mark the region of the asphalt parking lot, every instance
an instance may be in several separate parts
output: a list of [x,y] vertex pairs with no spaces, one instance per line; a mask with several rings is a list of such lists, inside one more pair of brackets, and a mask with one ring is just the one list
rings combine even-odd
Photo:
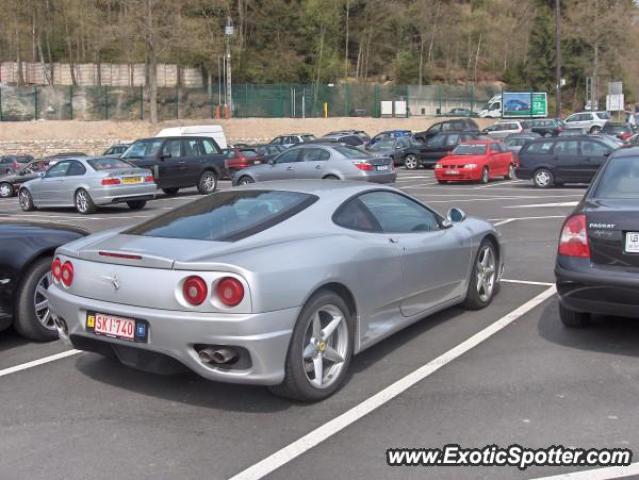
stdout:
[[[417,323],[355,357],[345,387],[326,401],[310,405],[296,404],[274,397],[264,388],[212,383],[191,374],[168,377],[139,372],[91,353],[75,353],[60,343],[30,344],[11,332],[0,333],[0,453],[0,479],[172,479],[262,478],[479,478],[502,479],[547,477],[581,469],[537,467],[522,471],[512,467],[388,467],[385,450],[394,447],[439,447],[453,443],[468,447],[522,445],[528,447],[564,446],[630,448],[639,445],[639,419],[634,413],[639,393],[637,351],[639,328],[630,320],[600,317],[586,330],[568,330],[560,324],[553,287],[553,268],[557,237],[563,219],[585,192],[584,186],[539,190],[522,181],[492,182],[487,185],[437,185],[432,170],[400,171],[397,186],[444,213],[452,206],[491,220],[502,234],[506,250],[506,269],[501,291],[489,308],[474,313],[455,307]],[[16,198],[0,200],[0,217],[78,225],[92,232],[137,222],[198,198],[194,190],[151,202],[144,210],[133,212],[125,207],[113,207],[85,217],[68,210],[21,212]],[[226,181],[219,188],[232,188]]]

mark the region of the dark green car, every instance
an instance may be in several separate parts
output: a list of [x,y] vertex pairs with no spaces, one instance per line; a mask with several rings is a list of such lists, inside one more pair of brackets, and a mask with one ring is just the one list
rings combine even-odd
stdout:
[[16,172],[1,176],[0,177],[0,198],[8,198],[14,196],[20,185],[28,181],[39,177],[45,172],[50,162],[46,160],[38,160],[30,163],[20,170]]

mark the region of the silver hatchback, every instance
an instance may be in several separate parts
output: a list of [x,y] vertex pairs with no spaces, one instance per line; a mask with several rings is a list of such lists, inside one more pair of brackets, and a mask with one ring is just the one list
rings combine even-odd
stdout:
[[142,209],[148,201],[156,196],[157,186],[150,170],[136,167],[120,159],[105,157],[95,158],[76,158],[63,160],[48,169],[42,177],[23,183],[18,194],[21,210],[29,211],[42,207],[75,207],[80,214],[89,214],[94,212],[98,206],[120,203],[126,203],[133,210]]
[[377,158],[364,151],[354,147],[336,144],[308,144],[303,146],[290,148],[266,164],[257,165],[238,171],[233,178],[233,185],[239,185],[272,180],[309,179],[358,180],[380,183],[393,183],[396,178],[396,172],[392,161],[389,157]]

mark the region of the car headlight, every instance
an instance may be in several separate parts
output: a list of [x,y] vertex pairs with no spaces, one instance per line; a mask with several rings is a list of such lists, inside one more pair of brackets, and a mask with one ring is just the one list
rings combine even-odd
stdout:
[[468,164],[464,165],[464,168],[467,169],[473,169],[477,167],[477,164],[473,163]]

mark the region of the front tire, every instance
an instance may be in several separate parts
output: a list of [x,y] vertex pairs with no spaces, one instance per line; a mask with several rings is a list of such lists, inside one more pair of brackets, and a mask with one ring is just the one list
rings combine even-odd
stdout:
[[30,193],[27,189],[24,188],[19,191],[19,202],[20,206],[23,211],[27,212],[35,210],[35,206],[32,197]]
[[240,177],[237,184],[240,185],[246,185],[251,184],[256,182],[250,177],[245,175],[245,176]]
[[339,177],[338,177],[334,175],[328,175],[322,178],[325,180],[340,180]]
[[587,326],[591,321],[591,314],[587,313],[574,311],[564,307],[560,302],[559,307],[559,313],[561,322],[566,326],[572,328],[577,328]]
[[596,134],[600,132],[601,131],[601,127],[597,126],[593,126],[589,131],[590,134]]
[[417,157],[413,154],[410,154],[405,157],[404,161],[404,165],[406,169],[410,170],[414,170],[418,168],[419,164]]
[[128,207],[132,210],[140,210],[144,208],[146,206],[147,202],[146,200],[137,200],[133,201],[128,201],[127,203]]
[[78,213],[85,215],[95,213],[96,207],[88,192],[83,189],[81,189],[76,192],[75,197],[75,206]]
[[216,173],[213,171],[204,171],[200,177],[197,187],[199,193],[205,195],[215,192],[217,185],[218,179]]
[[547,188],[551,187],[554,183],[554,177],[552,173],[548,169],[542,168],[534,172],[533,178],[533,182],[536,187],[541,188]]
[[5,182],[1,183],[0,184],[0,197],[3,198],[8,198],[13,197],[14,193],[13,185],[9,183]]
[[464,307],[471,310],[476,310],[483,309],[491,303],[498,288],[498,264],[499,266],[498,253],[495,244],[489,240],[484,240],[480,245],[475,260],[464,304]]
[[480,181],[481,184],[486,184],[489,182],[490,176],[488,167],[485,167],[482,171],[482,175]]
[[16,312],[17,316],[13,327],[23,336],[32,340],[41,342],[55,340],[58,336],[48,305],[47,289],[51,282],[51,274],[50,270],[52,258],[46,257],[38,260],[28,269],[18,291]]
[[320,291],[311,297],[302,310],[293,331],[285,363],[285,377],[282,384],[269,388],[274,394],[299,401],[310,402],[318,401],[330,396],[338,390],[343,383],[352,355],[354,330],[350,312],[344,300],[333,291]]

